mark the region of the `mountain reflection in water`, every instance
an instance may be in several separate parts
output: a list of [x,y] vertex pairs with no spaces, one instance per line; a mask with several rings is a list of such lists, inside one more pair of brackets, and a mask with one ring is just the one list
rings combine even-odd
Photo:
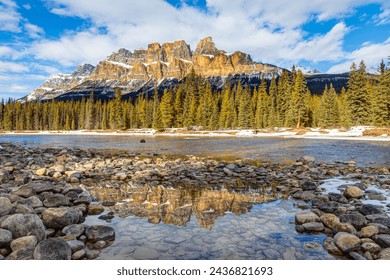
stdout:
[[277,200],[283,196],[278,192],[273,192],[271,188],[267,189],[240,188],[234,189],[220,189],[185,187],[172,188],[143,186],[132,186],[128,184],[123,184],[118,186],[95,186],[89,189],[92,195],[100,202],[107,200],[113,200],[117,202],[116,205],[110,207],[110,211],[113,211],[117,217],[124,218],[130,216],[134,216],[143,218],[147,218],[150,223],[157,224],[161,223],[179,226],[185,226],[190,220],[193,215],[196,219],[198,224],[202,227],[211,230],[217,218],[224,216],[228,213],[233,213],[238,216],[249,212],[254,204],[262,203]]

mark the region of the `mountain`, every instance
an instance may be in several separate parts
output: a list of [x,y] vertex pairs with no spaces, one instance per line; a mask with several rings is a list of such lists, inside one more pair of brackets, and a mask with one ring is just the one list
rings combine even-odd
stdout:
[[190,46],[183,40],[161,44],[155,43],[149,44],[147,49],[140,49],[132,52],[122,48],[108,56],[105,60],[98,63],[95,67],[89,64],[79,66],[76,71],[71,74],[59,74],[49,79],[25,98],[29,101],[36,100],[79,98],[83,96],[88,96],[93,89],[95,95],[111,97],[117,87],[121,88],[123,95],[152,90],[156,85],[164,88],[175,84],[187,75],[192,69],[198,74],[212,81],[213,86],[222,86],[227,80],[236,79],[240,76],[251,77],[258,80],[263,74],[270,79],[274,75],[279,75],[282,69],[273,65],[254,62],[250,55],[239,51],[229,54],[222,50],[217,49],[211,37],[200,40],[194,52],[190,50]]
[[[184,40],[175,41],[162,44],[156,43],[149,44],[147,49],[139,49],[132,52],[123,48],[113,53],[96,65],[85,64],[80,66],[71,74],[59,74],[50,78],[23,99],[28,101],[57,99],[59,100],[78,99],[89,96],[93,90],[95,97],[103,99],[113,97],[115,89],[119,87],[124,96],[135,96],[142,92],[151,92],[157,87],[160,92],[165,88],[171,87],[176,84],[193,70],[208,80],[214,88],[220,88],[227,82],[234,84],[239,81],[252,87],[260,85],[262,75],[269,81],[274,75],[278,77],[283,69],[273,65],[253,61],[250,55],[239,51],[230,54],[216,47],[211,37],[201,39],[193,52]],[[314,93],[322,93],[325,83],[329,84],[338,81],[341,86],[337,86],[336,91],[346,84],[346,80],[337,76],[321,75],[312,70],[307,77],[309,89]]]
[[313,75],[322,74],[319,70],[315,69],[310,68],[312,67],[302,66],[294,66],[296,71],[300,70],[303,74],[308,76]]

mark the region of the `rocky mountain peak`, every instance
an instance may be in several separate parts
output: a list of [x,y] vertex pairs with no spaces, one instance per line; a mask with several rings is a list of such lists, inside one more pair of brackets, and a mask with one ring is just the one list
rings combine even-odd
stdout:
[[83,65],[79,65],[75,71],[70,75],[74,77],[79,76],[87,76],[91,75],[95,68],[96,67],[90,64],[81,64]]
[[122,48],[117,51],[118,52],[114,52],[109,56],[108,56],[106,60],[114,62],[123,63],[127,63],[130,57],[131,59],[132,55],[132,52],[126,49]]
[[220,52],[216,47],[214,42],[213,41],[212,37],[207,37],[202,39],[201,39],[197,45],[197,46],[193,54],[193,56],[204,55],[216,55]]

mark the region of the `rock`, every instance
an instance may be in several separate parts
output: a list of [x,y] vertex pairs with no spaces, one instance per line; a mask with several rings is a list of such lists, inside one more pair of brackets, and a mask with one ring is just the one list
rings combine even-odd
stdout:
[[378,259],[383,260],[390,260],[390,248],[387,248],[383,250],[378,254]]
[[99,257],[101,252],[98,250],[92,250],[88,252],[87,252],[85,256],[86,258],[90,260],[95,259]]
[[304,156],[303,155],[302,160],[307,163],[314,162],[315,162],[315,157],[311,156]]
[[49,208],[45,210],[42,214],[42,219],[45,225],[49,228],[57,229],[61,229],[68,225],[75,224],[79,221],[79,215],[77,211],[73,208],[69,207],[63,207],[59,208]]
[[324,230],[324,227],[322,223],[318,222],[308,222],[310,223],[306,223],[302,224],[302,225],[305,230],[306,231],[310,231],[319,232]]
[[339,208],[339,203],[332,201],[331,202],[323,203],[318,205],[318,208],[322,211],[326,213],[332,213],[336,212]]
[[334,236],[334,240],[337,247],[344,253],[348,253],[352,251],[357,250],[360,246],[360,239],[356,236],[352,234],[344,232],[339,232]]
[[295,222],[298,224],[303,224],[313,222],[320,222],[320,218],[314,213],[310,211],[300,211],[295,213]]
[[119,180],[125,180],[127,178],[127,174],[123,172],[119,172],[115,174],[115,177]]
[[146,140],[145,139],[141,139],[140,142],[141,143],[146,143]]
[[340,221],[343,222],[352,224],[357,230],[359,230],[366,225],[367,225],[367,221],[365,217],[362,214],[358,213],[352,213],[348,214],[344,214],[340,216]]
[[12,241],[10,246],[13,252],[24,248],[33,250],[36,246],[38,242],[36,237],[34,236],[24,236],[26,237],[21,237]]
[[373,260],[373,257],[371,253],[367,251],[367,252],[364,253],[363,256],[365,258],[368,260]]
[[339,223],[334,226],[334,231],[335,233],[340,232],[347,232],[352,234],[356,234],[357,232],[356,230],[351,224],[347,223]]
[[45,168],[41,168],[37,170],[36,170],[35,174],[39,176],[45,176],[47,173],[47,169]]
[[329,193],[328,196],[330,201],[334,201],[342,204],[347,204],[348,202],[348,201],[342,194],[334,193]]
[[380,234],[376,236],[375,241],[377,244],[384,248],[386,248],[390,247],[390,235],[386,234]]
[[310,250],[315,250],[321,248],[321,247],[320,243],[316,242],[305,242],[304,244],[304,248]]
[[366,258],[359,254],[355,252],[349,252],[349,255],[352,259],[357,260],[367,260]]
[[376,217],[378,218],[374,218],[372,221],[372,222],[381,224],[389,228],[390,228],[390,218],[386,217],[388,218],[382,217]]
[[43,206],[43,205],[42,201],[37,197],[39,196],[32,196],[28,198],[25,201],[27,204],[34,208],[38,208]]
[[334,229],[335,225],[340,223],[340,222],[339,218],[335,215],[334,214],[326,213],[327,214],[323,214],[320,218],[321,222],[327,227],[331,229]]
[[106,247],[107,247],[107,242],[105,241],[100,240],[102,241],[98,241],[94,243],[93,247],[96,249],[102,249]]
[[89,205],[88,208],[88,214],[91,215],[98,215],[102,213],[103,211],[104,213],[105,208],[99,204],[92,204],[94,205]]
[[89,241],[94,243],[98,241],[109,241],[115,239],[115,229],[109,226],[99,225],[94,225],[86,229],[86,235]]
[[27,198],[36,194],[35,190],[31,186],[27,185],[23,185],[18,188],[12,191],[11,192],[12,195],[16,195],[22,197]]
[[76,238],[78,238],[84,233],[85,227],[83,224],[71,224],[73,225],[69,225],[63,228],[62,233],[66,235],[71,235],[75,237]]
[[52,195],[48,195],[43,202],[44,206],[49,208],[56,207],[65,206],[69,206],[70,204],[69,198],[61,194],[50,194]]
[[371,200],[375,200],[382,201],[386,200],[386,196],[382,195],[384,194],[369,193],[368,195],[367,193],[367,199]]
[[381,251],[381,247],[377,244],[376,243],[366,242],[361,245],[361,247],[364,253],[365,252],[370,252],[372,254],[376,254],[380,252]]
[[8,215],[11,211],[13,207],[10,200],[8,198],[4,197],[0,197],[0,217],[3,216]]
[[77,251],[84,249],[85,245],[84,243],[78,240],[69,240],[71,241],[67,241],[67,242],[71,248],[72,254],[76,252]]
[[323,241],[323,245],[326,250],[330,253],[334,255],[341,256],[343,255],[343,253],[336,245],[333,238],[329,237],[328,237]]
[[66,171],[65,174],[69,177],[73,177],[79,179],[80,179],[82,175],[80,171]]
[[364,215],[366,216],[369,215],[377,214],[381,214],[384,212],[377,207],[373,205],[368,204],[364,204],[359,208],[359,212]]
[[82,250],[80,250],[76,252],[74,252],[71,258],[73,260],[79,260],[83,258],[86,254],[86,252],[83,248]]
[[344,192],[344,196],[349,199],[350,198],[354,198],[358,199],[364,197],[364,192],[359,188],[355,186],[349,186]]
[[108,207],[116,205],[116,202],[113,200],[106,200],[104,201],[103,201],[102,205]]
[[29,205],[24,202],[21,203],[17,202],[16,202],[14,207],[11,213],[14,214],[36,214],[33,208]]
[[72,253],[71,248],[67,242],[61,239],[57,238],[50,238],[52,239],[47,239],[40,242],[36,247],[34,251],[34,259],[39,260],[70,260],[72,255]]
[[0,247],[1,247],[8,244],[12,241],[12,234],[9,230],[3,229],[0,228]]
[[39,182],[31,184],[33,188],[37,194],[44,192],[50,192],[54,190],[54,185],[53,187],[52,183],[48,182],[40,183],[42,182]]
[[310,181],[303,181],[301,185],[302,190],[305,191],[315,190],[317,189],[317,185],[314,183]]
[[12,232],[12,235],[14,239],[30,235],[34,235],[37,239],[39,241],[43,240],[46,236],[46,233],[44,225],[41,220],[37,215],[33,214],[15,214],[8,217],[1,225],[1,227],[8,230]]
[[368,225],[370,226],[363,227],[361,230],[361,236],[365,238],[370,238],[375,235],[379,233],[379,232],[378,228],[372,225]]
[[24,248],[17,250],[13,252],[9,255],[7,256],[6,260],[32,260],[34,259],[33,255],[34,251],[34,249]]
[[7,171],[8,170],[0,169],[0,184],[5,183],[7,183],[9,181],[10,177],[9,172]]
[[233,163],[231,163],[227,165],[226,168],[230,170],[233,170],[237,168],[237,165]]
[[77,200],[79,198],[79,194],[76,192],[74,191],[70,191],[66,193],[65,196],[71,201]]
[[159,255],[159,254],[155,249],[142,247],[138,247],[133,254],[133,258],[139,260],[157,259]]

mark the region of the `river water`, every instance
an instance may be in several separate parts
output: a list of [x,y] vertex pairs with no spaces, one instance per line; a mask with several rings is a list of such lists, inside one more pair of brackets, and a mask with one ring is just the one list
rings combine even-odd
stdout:
[[[335,257],[327,253],[321,245],[327,235],[321,234],[300,234],[295,231],[294,212],[301,210],[296,207],[296,201],[268,190],[250,189],[238,191],[214,188],[199,189],[134,186],[128,183],[108,185],[98,183],[88,189],[97,202],[112,200],[116,201],[116,206],[108,207],[104,213],[113,215],[113,219],[103,220],[95,216],[87,216],[86,224],[105,224],[115,227],[116,239],[112,245],[102,250],[100,259],[265,259],[334,259]],[[87,149],[119,149],[142,155],[162,154],[193,155],[216,157],[252,158],[261,160],[280,161],[287,159],[295,159],[307,155],[314,156],[319,162],[348,161],[352,160],[361,166],[390,166],[390,144],[386,142],[307,139],[261,138],[217,137],[213,138],[179,137],[82,136],[35,136],[0,136],[0,142],[10,142],[21,145],[38,147],[75,147]],[[335,188],[344,183],[342,177],[327,181],[325,188]],[[139,143],[143,137],[147,143]]]
[[[21,136],[7,135],[0,135],[0,142],[12,142],[22,145],[40,147],[72,147],[102,149],[120,149],[144,155],[161,154],[188,155],[217,157],[250,158],[262,160],[277,161],[287,159],[296,159],[302,156],[309,155],[314,156],[318,162],[333,162],[337,160],[346,161],[354,161],[360,166],[390,166],[390,142],[372,141],[340,140],[307,139],[297,138],[278,138],[240,137],[204,137],[142,136],[126,136],[122,135],[110,136],[96,136],[36,135]],[[140,143],[140,139],[145,139],[147,143]]]

